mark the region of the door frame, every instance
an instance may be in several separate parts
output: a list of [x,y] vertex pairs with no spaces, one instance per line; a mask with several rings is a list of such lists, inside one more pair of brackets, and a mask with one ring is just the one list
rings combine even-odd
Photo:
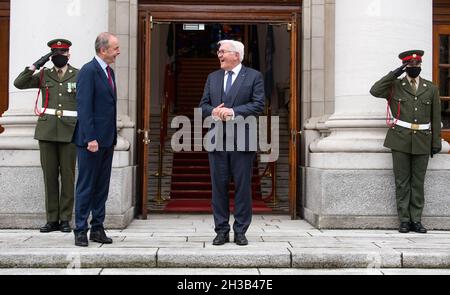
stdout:
[[[9,103],[9,58],[10,20],[10,0],[4,1],[0,1],[0,29],[1,35],[0,54],[2,58],[0,62],[0,69],[3,74],[0,78],[0,117],[8,109]],[[0,124],[0,133],[3,133],[3,128]]]
[[[434,24],[433,27],[433,81],[439,88],[440,82],[439,72],[440,66],[439,61],[440,53],[439,55],[440,45],[440,40],[439,35],[450,35],[450,24]],[[441,131],[441,137],[448,142],[450,142],[450,131],[447,129]],[[450,98],[446,97],[447,101]]]
[[[298,189],[297,176],[299,141],[300,120],[299,116],[300,70],[300,42],[301,6],[257,6],[191,5],[165,5],[145,4],[139,6],[139,22],[138,43],[140,47],[138,61],[140,58],[138,73],[138,110],[143,110],[137,113],[138,123],[138,130],[148,130],[150,119],[150,69],[151,31],[154,24],[161,23],[181,22],[216,23],[275,24],[285,24],[290,31],[291,49],[290,87],[291,91],[289,119],[290,140],[289,145],[289,213],[292,219],[297,219],[297,194],[303,190]],[[137,148],[138,158],[138,194],[140,194],[140,218],[147,218],[147,205],[148,149],[148,145],[143,143],[139,135]]]

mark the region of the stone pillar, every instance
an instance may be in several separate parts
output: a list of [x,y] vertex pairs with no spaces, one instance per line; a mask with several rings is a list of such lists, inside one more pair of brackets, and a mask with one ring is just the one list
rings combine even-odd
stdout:
[[[14,87],[13,82],[15,78],[25,67],[30,65],[41,56],[49,52],[48,41],[55,38],[66,38],[72,41],[70,64],[79,68],[94,55],[93,43],[98,32],[107,30],[107,0],[95,1],[95,5],[90,0],[43,0],[39,1],[27,0],[11,0],[10,13],[10,64],[9,99],[9,106],[0,121],[5,129],[4,133],[0,136],[0,149],[38,150],[37,142],[33,138],[36,119],[33,110],[38,89],[20,90]],[[45,66],[49,67],[53,66],[50,60]]]
[[[0,124],[6,129],[0,136],[0,182],[2,186],[0,193],[0,227],[36,227],[42,225],[45,220],[44,189],[37,141],[33,139],[36,120],[33,110],[38,89],[17,90],[12,83],[17,75],[41,56],[50,51],[46,43],[53,38],[65,38],[72,41],[70,64],[79,68],[95,56],[94,40],[101,31],[108,31],[109,0],[42,0],[38,1],[28,0],[11,0],[10,38],[9,107],[0,119]],[[107,206],[107,226],[124,227],[132,217],[131,202],[131,185],[132,173],[128,151],[130,144],[126,139],[119,138],[113,166],[123,168],[113,169],[113,180],[120,179],[120,183],[111,182],[111,191]],[[45,66],[52,67],[51,60]],[[123,127],[123,123],[119,121],[119,128]],[[121,200],[125,194],[127,201]]]
[[[368,91],[374,82],[401,64],[397,56],[400,52],[410,49],[424,49],[424,53],[422,77],[431,80],[432,64],[432,1],[412,0],[363,0],[359,1],[347,0],[337,0],[335,4],[335,77],[335,111],[324,124],[327,129],[321,132],[328,135],[311,142],[307,174],[305,212],[305,218],[319,227],[396,227],[397,223],[392,165],[390,150],[383,147],[386,131],[385,122],[386,100],[372,97]],[[431,226],[450,228],[450,213],[441,212],[441,205],[448,201],[448,182],[443,182],[436,186],[431,187],[432,177],[442,173],[449,175],[449,160],[447,155],[438,155],[430,161],[426,189],[427,202],[423,216],[430,216],[429,222]],[[449,217],[444,224],[431,217],[444,215]],[[444,151],[448,149],[448,145],[444,145]],[[437,172],[433,169],[446,170]],[[413,37],[407,32],[413,32]]]

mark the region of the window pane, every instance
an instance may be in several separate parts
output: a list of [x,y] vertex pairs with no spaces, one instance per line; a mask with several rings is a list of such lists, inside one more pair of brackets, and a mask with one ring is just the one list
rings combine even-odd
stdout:
[[[440,67],[439,72],[439,86],[440,96],[450,97],[450,69],[447,67]],[[439,64],[443,65],[444,64],[450,64],[450,35],[440,35],[440,45]],[[442,101],[441,104],[442,115],[443,129],[450,129],[450,101]]]

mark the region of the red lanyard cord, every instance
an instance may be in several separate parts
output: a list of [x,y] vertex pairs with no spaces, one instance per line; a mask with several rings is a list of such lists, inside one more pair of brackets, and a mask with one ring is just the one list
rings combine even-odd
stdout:
[[392,121],[390,109],[391,100],[393,96],[394,92],[394,86],[392,86],[390,94],[388,98],[386,113],[386,123],[388,127],[392,127],[392,126],[396,125],[397,122],[400,115],[401,105],[399,100],[398,104],[397,115],[395,116],[394,121],[392,124],[391,121]]
[[42,83],[43,78],[44,70],[41,70],[39,84],[39,88],[35,103],[34,113],[38,116],[42,116],[45,112],[48,106],[49,94],[48,87],[46,87],[46,92],[45,96],[44,109],[41,113],[39,110],[38,105],[38,101],[40,94]]

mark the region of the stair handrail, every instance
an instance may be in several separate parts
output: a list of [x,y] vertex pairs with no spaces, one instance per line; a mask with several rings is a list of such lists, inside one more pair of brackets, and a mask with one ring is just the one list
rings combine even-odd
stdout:
[[[277,204],[276,193],[276,161],[272,162],[268,162],[263,172],[257,176],[257,184],[261,185],[262,178],[267,176],[272,178],[271,179],[271,192],[268,196],[263,196],[260,198],[264,201],[268,201],[272,200],[275,206],[276,202]],[[271,142],[271,123],[272,107],[270,101],[269,104],[266,108],[266,113],[268,118],[267,123],[268,128],[267,132],[268,136],[267,137],[269,142]]]
[[170,63],[166,67],[166,71],[164,85],[164,90],[163,103],[161,104],[160,115],[160,134],[159,139],[158,162],[158,167],[157,171],[154,175],[157,179],[157,189],[156,202],[159,204],[163,202],[164,200],[161,195],[162,193],[162,177],[166,175],[163,172],[163,164],[164,158],[165,144],[168,134],[168,121],[170,106],[170,104],[172,101],[171,97],[173,93],[173,82],[172,84],[173,74]]

